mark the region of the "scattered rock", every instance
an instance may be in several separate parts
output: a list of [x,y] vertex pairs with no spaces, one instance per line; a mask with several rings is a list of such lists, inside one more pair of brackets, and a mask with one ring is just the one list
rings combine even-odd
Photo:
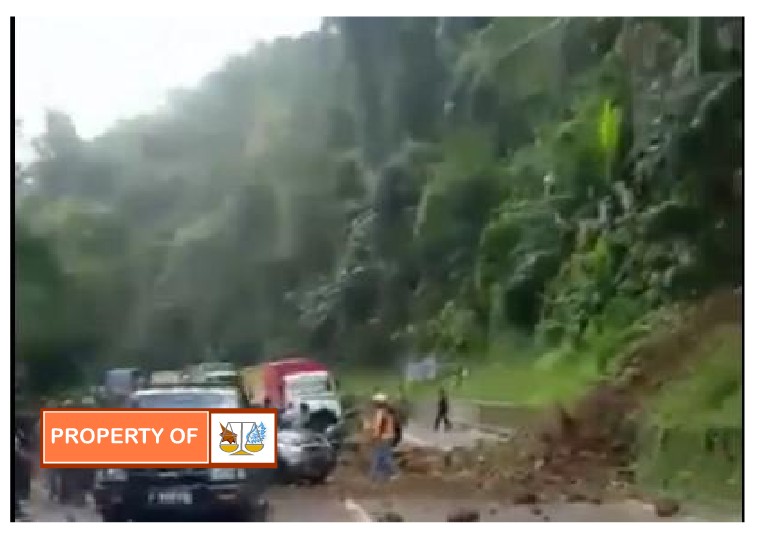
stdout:
[[489,513],[491,516],[495,516],[497,514],[498,510],[498,506],[496,505],[492,505],[489,509]]
[[578,455],[579,457],[584,459],[591,460],[596,458],[596,454],[589,450],[584,450],[586,449],[579,451]]
[[533,505],[538,502],[538,498],[536,494],[532,492],[524,492],[514,496],[513,500],[512,500],[515,505]]
[[627,383],[631,385],[635,385],[639,383],[643,382],[644,376],[643,370],[639,366],[635,365],[630,366],[626,367],[621,376],[623,380]]
[[669,498],[663,498],[654,502],[655,513],[658,517],[663,518],[671,517],[677,514],[680,508],[679,502]]
[[565,500],[569,503],[577,503],[584,502],[588,499],[587,498],[586,496],[582,494],[577,492],[573,492],[566,495]]
[[544,515],[542,518],[543,521],[548,522],[550,521],[550,517],[548,515]]
[[434,468],[432,462],[426,457],[420,457],[412,455],[405,458],[405,460],[401,462],[401,466],[407,471],[411,473],[426,474],[430,474]]
[[617,473],[617,477],[619,481],[630,484],[635,481],[635,471],[631,468],[620,468]]
[[343,443],[344,450],[351,453],[357,453],[361,450],[361,446],[360,442],[351,440],[348,440]]
[[404,522],[403,517],[398,513],[392,511],[388,511],[378,515],[376,518],[376,522]]
[[615,441],[611,446],[611,452],[615,454],[622,454],[627,452],[629,447],[627,443],[623,441]]
[[532,510],[532,514],[538,516],[542,515],[543,512],[542,511],[539,507],[534,507]]
[[480,518],[479,513],[475,510],[458,510],[448,515],[446,522],[478,522]]

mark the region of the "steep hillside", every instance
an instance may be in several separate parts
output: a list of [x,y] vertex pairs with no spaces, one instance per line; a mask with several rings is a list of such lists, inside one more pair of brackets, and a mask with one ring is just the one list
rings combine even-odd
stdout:
[[611,378],[595,387],[573,407],[557,409],[532,438],[531,451],[521,453],[527,462],[517,478],[528,488],[544,490],[551,485],[585,483],[590,490],[627,489],[631,492],[635,485],[652,494],[658,493],[685,498],[690,496],[700,501],[720,499],[741,501],[742,429],[742,292],[723,292],[709,297],[699,304],[674,310],[658,331],[634,344],[615,364],[617,369]]

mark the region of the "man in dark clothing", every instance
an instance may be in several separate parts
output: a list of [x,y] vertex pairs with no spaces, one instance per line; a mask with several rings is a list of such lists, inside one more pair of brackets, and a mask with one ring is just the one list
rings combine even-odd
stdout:
[[15,482],[14,491],[14,520],[23,515],[21,502],[24,500],[26,468],[22,439],[18,430],[14,435],[15,444],[14,445],[14,478]]
[[310,421],[311,413],[309,405],[307,403],[301,402],[299,405],[299,409],[297,415],[297,423],[300,428],[308,428],[309,423]]
[[30,498],[31,481],[33,462],[31,430],[28,419],[21,417],[17,422],[15,434],[16,464],[16,481],[18,496],[20,501],[28,501]]
[[438,431],[441,423],[443,423],[446,431],[450,430],[451,426],[449,418],[449,401],[445,389],[441,388],[439,392],[439,396],[437,410],[437,414],[434,425],[434,430]]

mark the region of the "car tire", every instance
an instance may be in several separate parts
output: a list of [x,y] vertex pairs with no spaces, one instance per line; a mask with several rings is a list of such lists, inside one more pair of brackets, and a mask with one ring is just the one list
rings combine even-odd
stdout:
[[309,479],[310,484],[315,485],[320,485],[325,484],[327,479],[331,473],[331,470],[327,470],[319,474],[314,476]]
[[285,462],[281,461],[279,463],[276,475],[277,476],[276,483],[282,485],[287,485],[292,483],[296,480],[291,470]]
[[104,508],[101,512],[101,517],[103,522],[126,522],[130,519],[126,515],[121,509],[117,508]]
[[268,520],[270,510],[267,501],[262,504],[257,504],[238,510],[233,513],[232,522],[267,522]]
[[271,509],[270,504],[266,499],[260,503],[253,506],[247,520],[249,522],[269,522],[271,515]]

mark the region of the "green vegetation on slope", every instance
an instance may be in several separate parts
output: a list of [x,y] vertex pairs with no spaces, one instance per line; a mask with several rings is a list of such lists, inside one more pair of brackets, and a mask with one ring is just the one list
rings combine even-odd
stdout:
[[[30,234],[17,239],[16,330],[20,362],[29,364],[29,386],[39,393],[99,376],[107,364],[171,368],[210,357],[242,363],[297,353],[316,356],[352,373],[389,372],[403,357],[433,353],[446,360],[469,365],[473,373],[458,393],[533,403],[575,395],[593,378],[603,374],[623,339],[617,334],[654,308],[741,282],[743,65],[741,19],[571,18],[328,18],[318,31],[278,40],[231,59],[196,88],[173,95],[166,110],[120,123],[93,141],[82,140],[68,115],[51,111],[33,163],[17,169],[17,179],[34,180],[16,195],[16,220]],[[525,336],[507,348],[503,336]]]
[[650,403],[644,422],[646,427],[642,435],[637,470],[640,482],[668,494],[706,504],[727,505],[734,502],[741,505],[743,457],[742,395],[743,381],[742,333],[740,325],[724,325],[701,337],[695,351],[689,353],[688,374],[665,385]]

